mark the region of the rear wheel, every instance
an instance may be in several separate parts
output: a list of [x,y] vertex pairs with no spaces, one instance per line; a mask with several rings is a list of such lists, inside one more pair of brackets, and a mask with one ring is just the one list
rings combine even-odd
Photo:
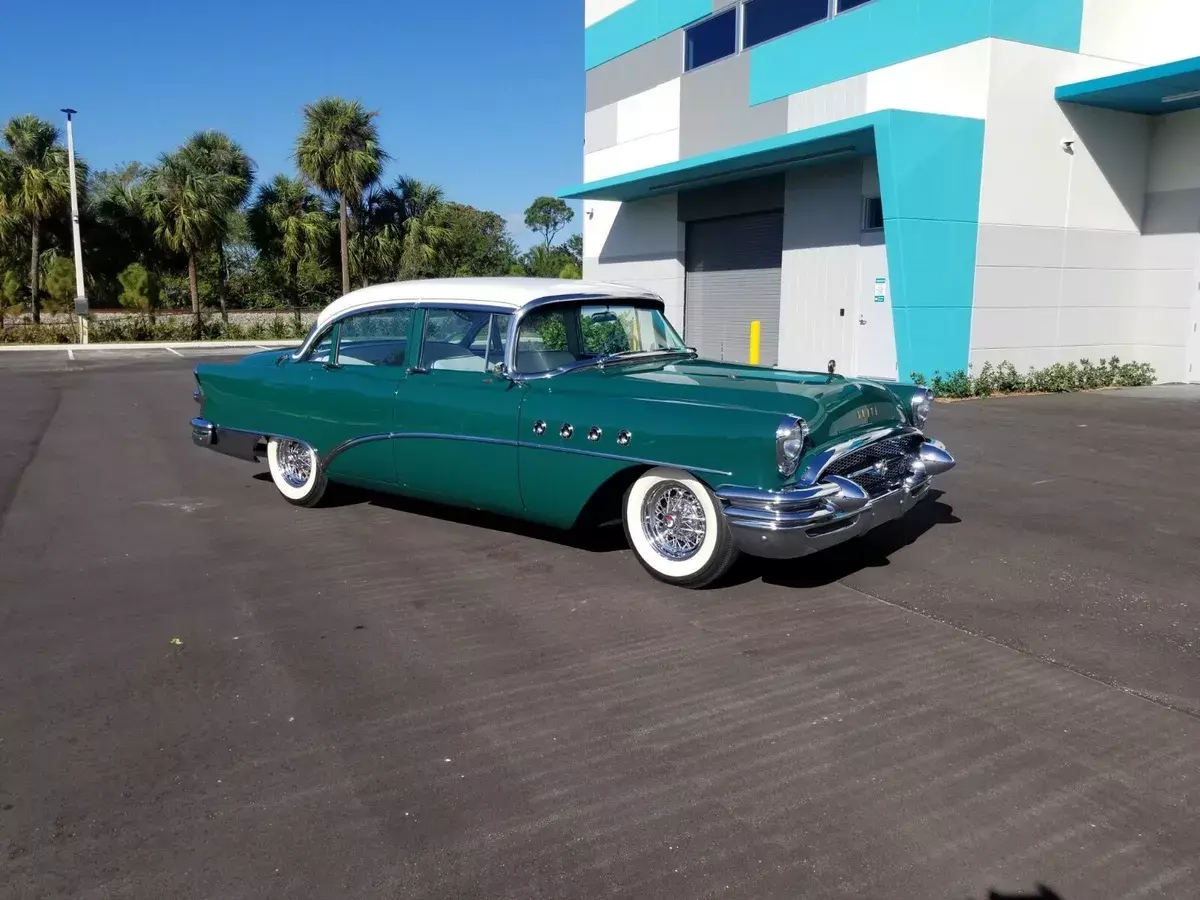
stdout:
[[275,485],[281,494],[292,504],[305,507],[315,507],[321,500],[326,490],[327,482],[314,449],[300,440],[270,438],[267,447],[268,466]]
[[717,506],[717,501],[707,486],[683,470],[661,467],[646,471],[626,492],[623,507],[623,520],[627,539],[639,561],[654,577],[666,583],[692,588],[705,587],[720,579],[736,561],[738,553],[728,525]]

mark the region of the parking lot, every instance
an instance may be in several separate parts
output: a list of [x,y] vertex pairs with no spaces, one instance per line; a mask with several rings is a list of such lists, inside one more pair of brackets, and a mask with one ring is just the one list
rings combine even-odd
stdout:
[[649,580],[617,534],[568,535],[369,493],[341,491],[334,506],[306,511],[284,503],[260,467],[195,448],[189,439],[193,351],[0,353],[0,896],[15,898],[801,898],[916,900],[1041,897],[1081,900],[1200,897],[1200,391],[1181,387],[937,404],[928,428],[960,461],[916,512],[854,543],[799,563],[744,563],[729,586],[697,593]]

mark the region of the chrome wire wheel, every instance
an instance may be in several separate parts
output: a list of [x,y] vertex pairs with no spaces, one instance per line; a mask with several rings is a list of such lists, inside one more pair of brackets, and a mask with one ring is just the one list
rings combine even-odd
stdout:
[[642,526],[647,539],[656,553],[671,561],[688,560],[697,554],[703,544],[707,531],[705,512],[697,496],[686,486],[676,481],[664,481],[657,484],[647,493],[642,506]]
[[293,440],[280,440],[278,450],[278,459],[280,475],[288,484],[295,488],[302,488],[309,483],[312,473],[312,460],[309,448],[303,443]]

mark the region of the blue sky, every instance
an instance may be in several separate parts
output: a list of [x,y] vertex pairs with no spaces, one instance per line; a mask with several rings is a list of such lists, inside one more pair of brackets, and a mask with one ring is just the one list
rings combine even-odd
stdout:
[[151,162],[199,129],[221,129],[240,141],[257,163],[260,178],[294,169],[290,157],[304,104],[328,93],[357,99],[376,110],[383,144],[392,157],[386,177],[407,174],[440,184],[452,199],[502,213],[523,246],[533,242],[521,221],[521,211],[538,194],[552,194],[581,180],[584,97],[582,0],[447,0],[440,2],[357,0],[353,4],[311,0],[210,0],[200,5],[141,0],[63,0],[55,4],[7,4],[4,19],[5,51],[0,57],[0,123],[17,114],[34,113],[62,124],[61,107],[76,107],[76,149],[94,167],[105,168],[129,161]]

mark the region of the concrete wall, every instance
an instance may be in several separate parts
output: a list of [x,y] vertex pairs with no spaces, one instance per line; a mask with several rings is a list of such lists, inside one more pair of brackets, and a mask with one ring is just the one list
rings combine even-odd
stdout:
[[1200,4],[1192,0],[1085,0],[1084,4],[1080,52],[1088,56],[1135,62],[1144,65],[1155,65],[1200,56]]
[[677,195],[671,194],[662,197],[625,203],[584,200],[584,251],[583,278],[628,284],[651,290],[663,298],[668,319],[682,332],[684,288],[684,224],[679,221]]
[[[878,196],[877,164],[874,158],[788,172],[786,177],[779,363],[781,367],[823,371],[831,358],[838,361],[838,370],[857,375],[862,367],[855,355],[857,316],[875,278],[888,276],[883,234],[862,232],[863,196]],[[892,341],[888,374],[894,377],[895,347]],[[885,329],[891,337],[890,320]]]
[[[1191,123],[1157,126],[1147,117],[1055,103],[1053,86],[1110,74],[1120,62],[1000,41],[993,46],[970,358],[976,370],[986,362],[1007,359],[1023,369],[1085,358],[1119,357],[1152,363],[1165,381],[1182,378],[1187,326],[1196,263],[1195,234],[1180,234],[1178,197],[1156,197],[1151,171],[1163,189],[1183,187],[1180,170],[1192,172],[1181,156]],[[1165,233],[1142,235],[1145,223]],[[1073,152],[1063,151],[1062,140],[1074,140]]]

